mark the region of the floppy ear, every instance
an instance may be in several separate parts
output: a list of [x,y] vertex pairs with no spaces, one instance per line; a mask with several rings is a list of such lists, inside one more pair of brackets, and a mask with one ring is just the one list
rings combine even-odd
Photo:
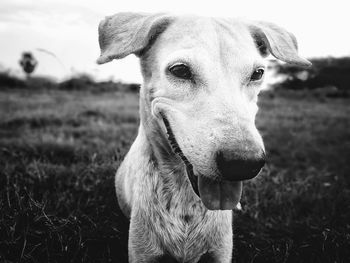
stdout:
[[254,22],[249,25],[250,31],[255,41],[260,52],[264,55],[269,52],[275,57],[285,62],[305,67],[311,66],[311,62],[305,59],[300,57],[298,54],[297,40],[293,34],[278,26],[272,23],[264,22]]
[[171,22],[173,18],[164,14],[152,14],[154,15],[143,13],[118,13],[112,16],[107,17],[102,21],[100,22],[98,31],[99,33],[99,43],[101,51],[101,54],[97,61],[98,65],[109,62],[114,59],[118,59],[123,58],[130,54],[140,55],[145,48],[154,41],[157,36],[164,31]]

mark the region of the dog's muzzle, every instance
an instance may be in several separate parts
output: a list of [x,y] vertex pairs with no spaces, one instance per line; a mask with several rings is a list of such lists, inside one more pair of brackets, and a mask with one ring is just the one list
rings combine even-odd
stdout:
[[178,155],[184,163],[186,168],[187,174],[193,190],[203,203],[209,210],[230,210],[235,209],[240,200],[242,192],[242,180],[250,179],[258,174],[264,164],[264,160],[258,161],[252,167],[250,162],[239,162],[225,159],[226,156],[219,154],[216,159],[219,174],[211,177],[207,175],[194,174],[193,166],[183,152],[177,142],[170,124],[164,113],[160,113],[165,126],[169,143],[174,153]]

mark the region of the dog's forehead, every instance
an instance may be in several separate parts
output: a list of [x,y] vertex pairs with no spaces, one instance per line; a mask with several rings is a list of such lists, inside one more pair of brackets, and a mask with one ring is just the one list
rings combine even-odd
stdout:
[[191,43],[196,44],[201,43],[203,44],[212,42],[218,38],[227,38],[233,44],[239,44],[243,42],[251,41],[252,39],[249,33],[248,28],[244,23],[238,19],[231,19],[208,17],[184,16],[177,16],[173,21],[167,29],[162,35],[163,39],[173,43],[174,42],[183,41],[187,39],[191,40]]
[[248,58],[254,58],[258,53],[251,35],[245,23],[237,19],[231,19],[207,17],[185,16],[177,16],[163,33],[158,38],[159,46],[161,46],[166,53],[180,49],[182,50],[186,49],[200,52],[200,50],[206,50],[210,56],[228,58],[233,56],[237,58],[244,57],[246,53]]
[[198,44],[198,42],[203,42],[208,39],[215,37],[216,34],[212,18],[198,17],[180,16],[175,18],[167,29],[162,35],[162,39],[170,43],[179,42],[179,40],[183,42],[190,39],[193,44]]

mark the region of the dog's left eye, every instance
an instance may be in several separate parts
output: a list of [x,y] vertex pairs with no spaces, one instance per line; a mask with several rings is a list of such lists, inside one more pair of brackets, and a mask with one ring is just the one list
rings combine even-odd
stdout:
[[253,81],[257,81],[261,79],[263,77],[264,73],[264,69],[263,68],[259,68],[257,69],[252,73],[251,78],[250,80]]
[[187,79],[192,79],[192,73],[190,69],[187,65],[183,64],[176,64],[170,67],[169,68],[170,73],[176,77],[179,78],[189,80]]

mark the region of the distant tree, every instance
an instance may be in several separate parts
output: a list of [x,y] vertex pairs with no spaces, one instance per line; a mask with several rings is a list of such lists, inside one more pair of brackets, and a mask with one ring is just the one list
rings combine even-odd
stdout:
[[19,62],[19,63],[25,73],[27,77],[27,80],[30,76],[30,73],[31,75],[34,71],[38,63],[36,59],[34,57],[31,52],[24,52],[23,51],[22,56]]
[[318,58],[311,59],[312,67],[308,68],[302,68],[288,64],[278,64],[276,72],[283,75],[287,76],[285,80],[278,85],[285,88],[292,89],[307,89],[332,88],[332,90],[337,90],[339,96],[350,96],[350,57],[342,57],[338,58],[330,57]]

